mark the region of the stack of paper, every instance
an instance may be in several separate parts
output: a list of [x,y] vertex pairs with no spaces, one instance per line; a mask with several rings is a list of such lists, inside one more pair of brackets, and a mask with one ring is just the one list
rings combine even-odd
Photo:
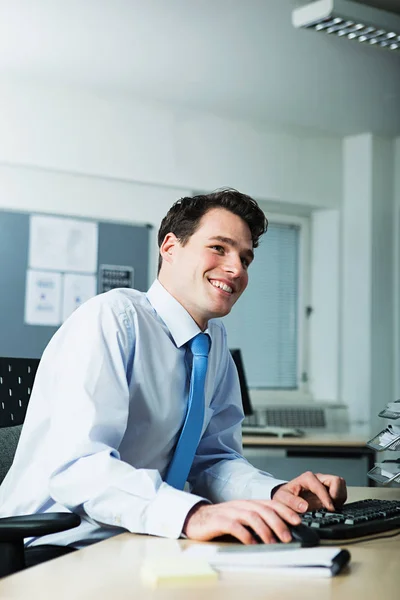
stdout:
[[391,402],[387,404],[384,410],[379,413],[379,416],[392,419],[396,419],[400,418],[400,400],[396,400],[395,402]]
[[273,545],[255,545],[245,546],[238,544],[227,545],[201,544],[188,548],[184,553],[187,557],[207,560],[211,567],[221,572],[231,571],[263,572],[268,573],[277,572],[282,575],[289,571],[291,574],[324,577],[330,577],[336,575],[349,563],[351,553],[338,547],[290,548],[290,545],[277,544]]
[[394,450],[397,446],[397,442],[400,444],[400,427],[392,424],[389,424],[385,430],[383,430],[379,436],[379,441],[380,445],[384,448],[392,446]]
[[400,461],[398,460],[396,461],[384,461],[380,463],[376,463],[375,468],[380,468],[380,474],[384,477],[391,479],[398,474],[400,477]]

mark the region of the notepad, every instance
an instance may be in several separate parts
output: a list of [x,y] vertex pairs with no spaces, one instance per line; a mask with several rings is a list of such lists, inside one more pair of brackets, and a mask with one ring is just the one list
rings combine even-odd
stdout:
[[277,573],[282,575],[288,572],[292,574],[322,577],[331,577],[338,574],[350,561],[350,553],[338,547],[292,548],[288,546],[279,544],[276,548],[270,545],[252,545],[248,546],[238,545],[221,546],[203,544],[189,547],[184,553],[187,557],[207,560],[209,564],[219,572],[231,571]]
[[143,582],[150,587],[169,586],[176,586],[195,583],[197,587],[198,583],[209,583],[218,580],[218,572],[211,566],[207,560],[197,557],[184,556],[183,554],[171,557],[160,557],[153,559],[146,559],[142,565],[141,570],[141,578]]

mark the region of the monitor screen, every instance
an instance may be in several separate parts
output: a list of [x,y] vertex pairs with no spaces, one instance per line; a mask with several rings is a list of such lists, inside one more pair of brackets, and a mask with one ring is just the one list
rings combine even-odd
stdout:
[[250,398],[248,390],[245,372],[241,353],[241,349],[230,349],[231,354],[237,369],[240,385],[242,400],[243,409],[245,416],[253,414]]

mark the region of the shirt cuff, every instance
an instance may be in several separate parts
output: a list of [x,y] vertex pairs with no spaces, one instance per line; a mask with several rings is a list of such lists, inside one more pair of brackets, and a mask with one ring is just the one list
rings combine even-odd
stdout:
[[246,497],[253,500],[258,499],[272,499],[272,493],[281,485],[282,485],[288,482],[285,480],[276,479],[270,476],[264,476],[251,481],[248,485],[246,489]]
[[[159,489],[156,496],[147,508],[144,517],[144,529],[146,533],[153,535],[175,539],[179,538],[187,515],[193,506],[200,502],[210,503],[207,499],[201,497],[187,492],[175,489],[164,482]],[[129,518],[127,524],[129,530]]]

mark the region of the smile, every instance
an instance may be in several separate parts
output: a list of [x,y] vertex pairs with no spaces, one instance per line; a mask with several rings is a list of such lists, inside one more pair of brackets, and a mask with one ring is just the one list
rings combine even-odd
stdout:
[[211,280],[210,282],[213,286],[222,290],[230,294],[234,293],[233,292],[233,290],[231,287],[224,283],[220,281],[216,280]]

